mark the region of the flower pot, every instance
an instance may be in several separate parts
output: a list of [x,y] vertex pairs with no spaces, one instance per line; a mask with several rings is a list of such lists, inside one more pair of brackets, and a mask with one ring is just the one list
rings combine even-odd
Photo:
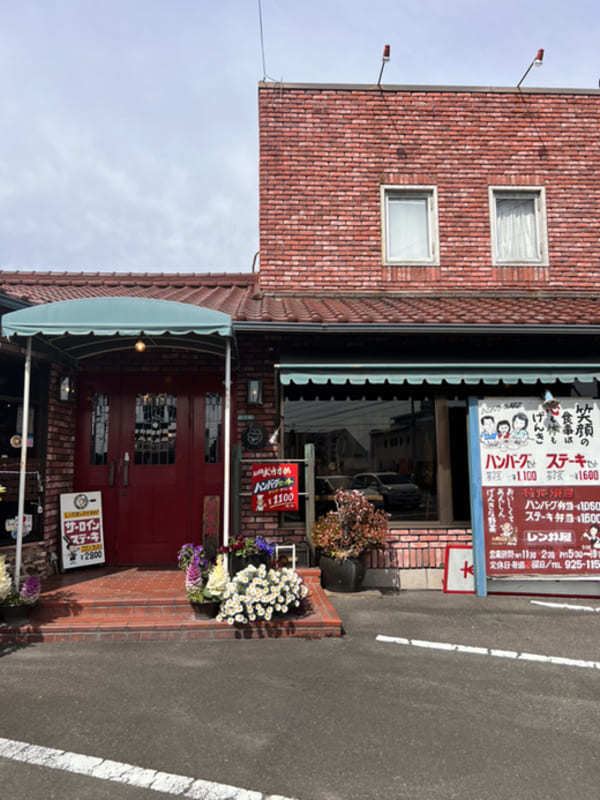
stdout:
[[212,619],[216,617],[218,613],[220,604],[219,602],[211,601],[205,601],[201,603],[191,603],[195,618],[198,619]]
[[262,564],[269,566],[270,557],[267,552],[263,552],[244,557],[238,556],[232,553],[229,557],[229,571],[231,576],[251,565],[258,567]]
[[357,558],[351,558],[342,560],[338,560],[321,554],[319,562],[319,566],[321,570],[321,582],[324,587],[330,590],[340,592],[355,592],[360,589],[365,573],[365,566],[362,560]]
[[23,625],[28,624],[29,616],[30,606],[24,605],[9,606],[5,605],[6,606],[0,606],[0,614],[4,620],[8,625]]

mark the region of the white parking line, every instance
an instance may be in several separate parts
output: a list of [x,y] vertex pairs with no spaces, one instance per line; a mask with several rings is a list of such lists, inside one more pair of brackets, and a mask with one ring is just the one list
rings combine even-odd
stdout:
[[530,603],[536,605],[554,608],[588,612],[600,612],[600,607],[585,606],[576,604],[560,603],[545,601],[530,600]]
[[195,800],[291,800],[278,795],[268,795],[232,786],[154,770],[101,758],[44,747],[0,737],[0,757],[35,765],[56,769],[118,783],[132,785]]
[[477,655],[482,655],[526,661],[532,661],[556,665],[585,668],[600,669],[600,662],[542,655],[524,652],[512,651],[481,647],[475,647],[466,645],[427,641],[407,638],[378,635],[376,641],[412,646],[450,652]]

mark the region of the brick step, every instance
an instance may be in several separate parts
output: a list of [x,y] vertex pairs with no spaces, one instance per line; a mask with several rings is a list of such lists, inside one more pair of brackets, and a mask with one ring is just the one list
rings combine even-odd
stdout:
[[51,622],[59,619],[84,620],[158,617],[167,617],[187,619],[195,619],[195,614],[188,600],[175,600],[169,597],[163,600],[155,599],[148,601],[91,601],[71,602],[43,601],[30,613],[30,620],[36,623]]

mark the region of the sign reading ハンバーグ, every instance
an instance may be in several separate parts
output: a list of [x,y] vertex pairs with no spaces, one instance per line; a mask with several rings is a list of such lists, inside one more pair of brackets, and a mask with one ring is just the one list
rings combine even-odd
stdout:
[[567,575],[600,573],[600,401],[587,398],[556,398],[545,403],[535,398],[487,398],[478,402],[479,436],[487,574],[491,576],[528,574]]
[[81,566],[98,565],[105,563],[101,496],[101,492],[79,492],[60,495],[62,563],[64,569],[68,569]]
[[252,488],[252,510],[260,512],[271,512],[298,509],[298,463],[260,464],[252,464],[251,482]]

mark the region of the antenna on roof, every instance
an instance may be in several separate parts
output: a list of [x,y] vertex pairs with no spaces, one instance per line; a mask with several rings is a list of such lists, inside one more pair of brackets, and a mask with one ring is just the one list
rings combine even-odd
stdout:
[[383,72],[385,65],[390,59],[390,45],[386,44],[383,50],[382,63],[377,83],[378,88],[380,85]]
[[533,66],[539,67],[542,66],[544,54],[544,49],[538,49],[536,56],[527,69],[521,78],[517,85],[517,88],[521,88],[519,87]]

